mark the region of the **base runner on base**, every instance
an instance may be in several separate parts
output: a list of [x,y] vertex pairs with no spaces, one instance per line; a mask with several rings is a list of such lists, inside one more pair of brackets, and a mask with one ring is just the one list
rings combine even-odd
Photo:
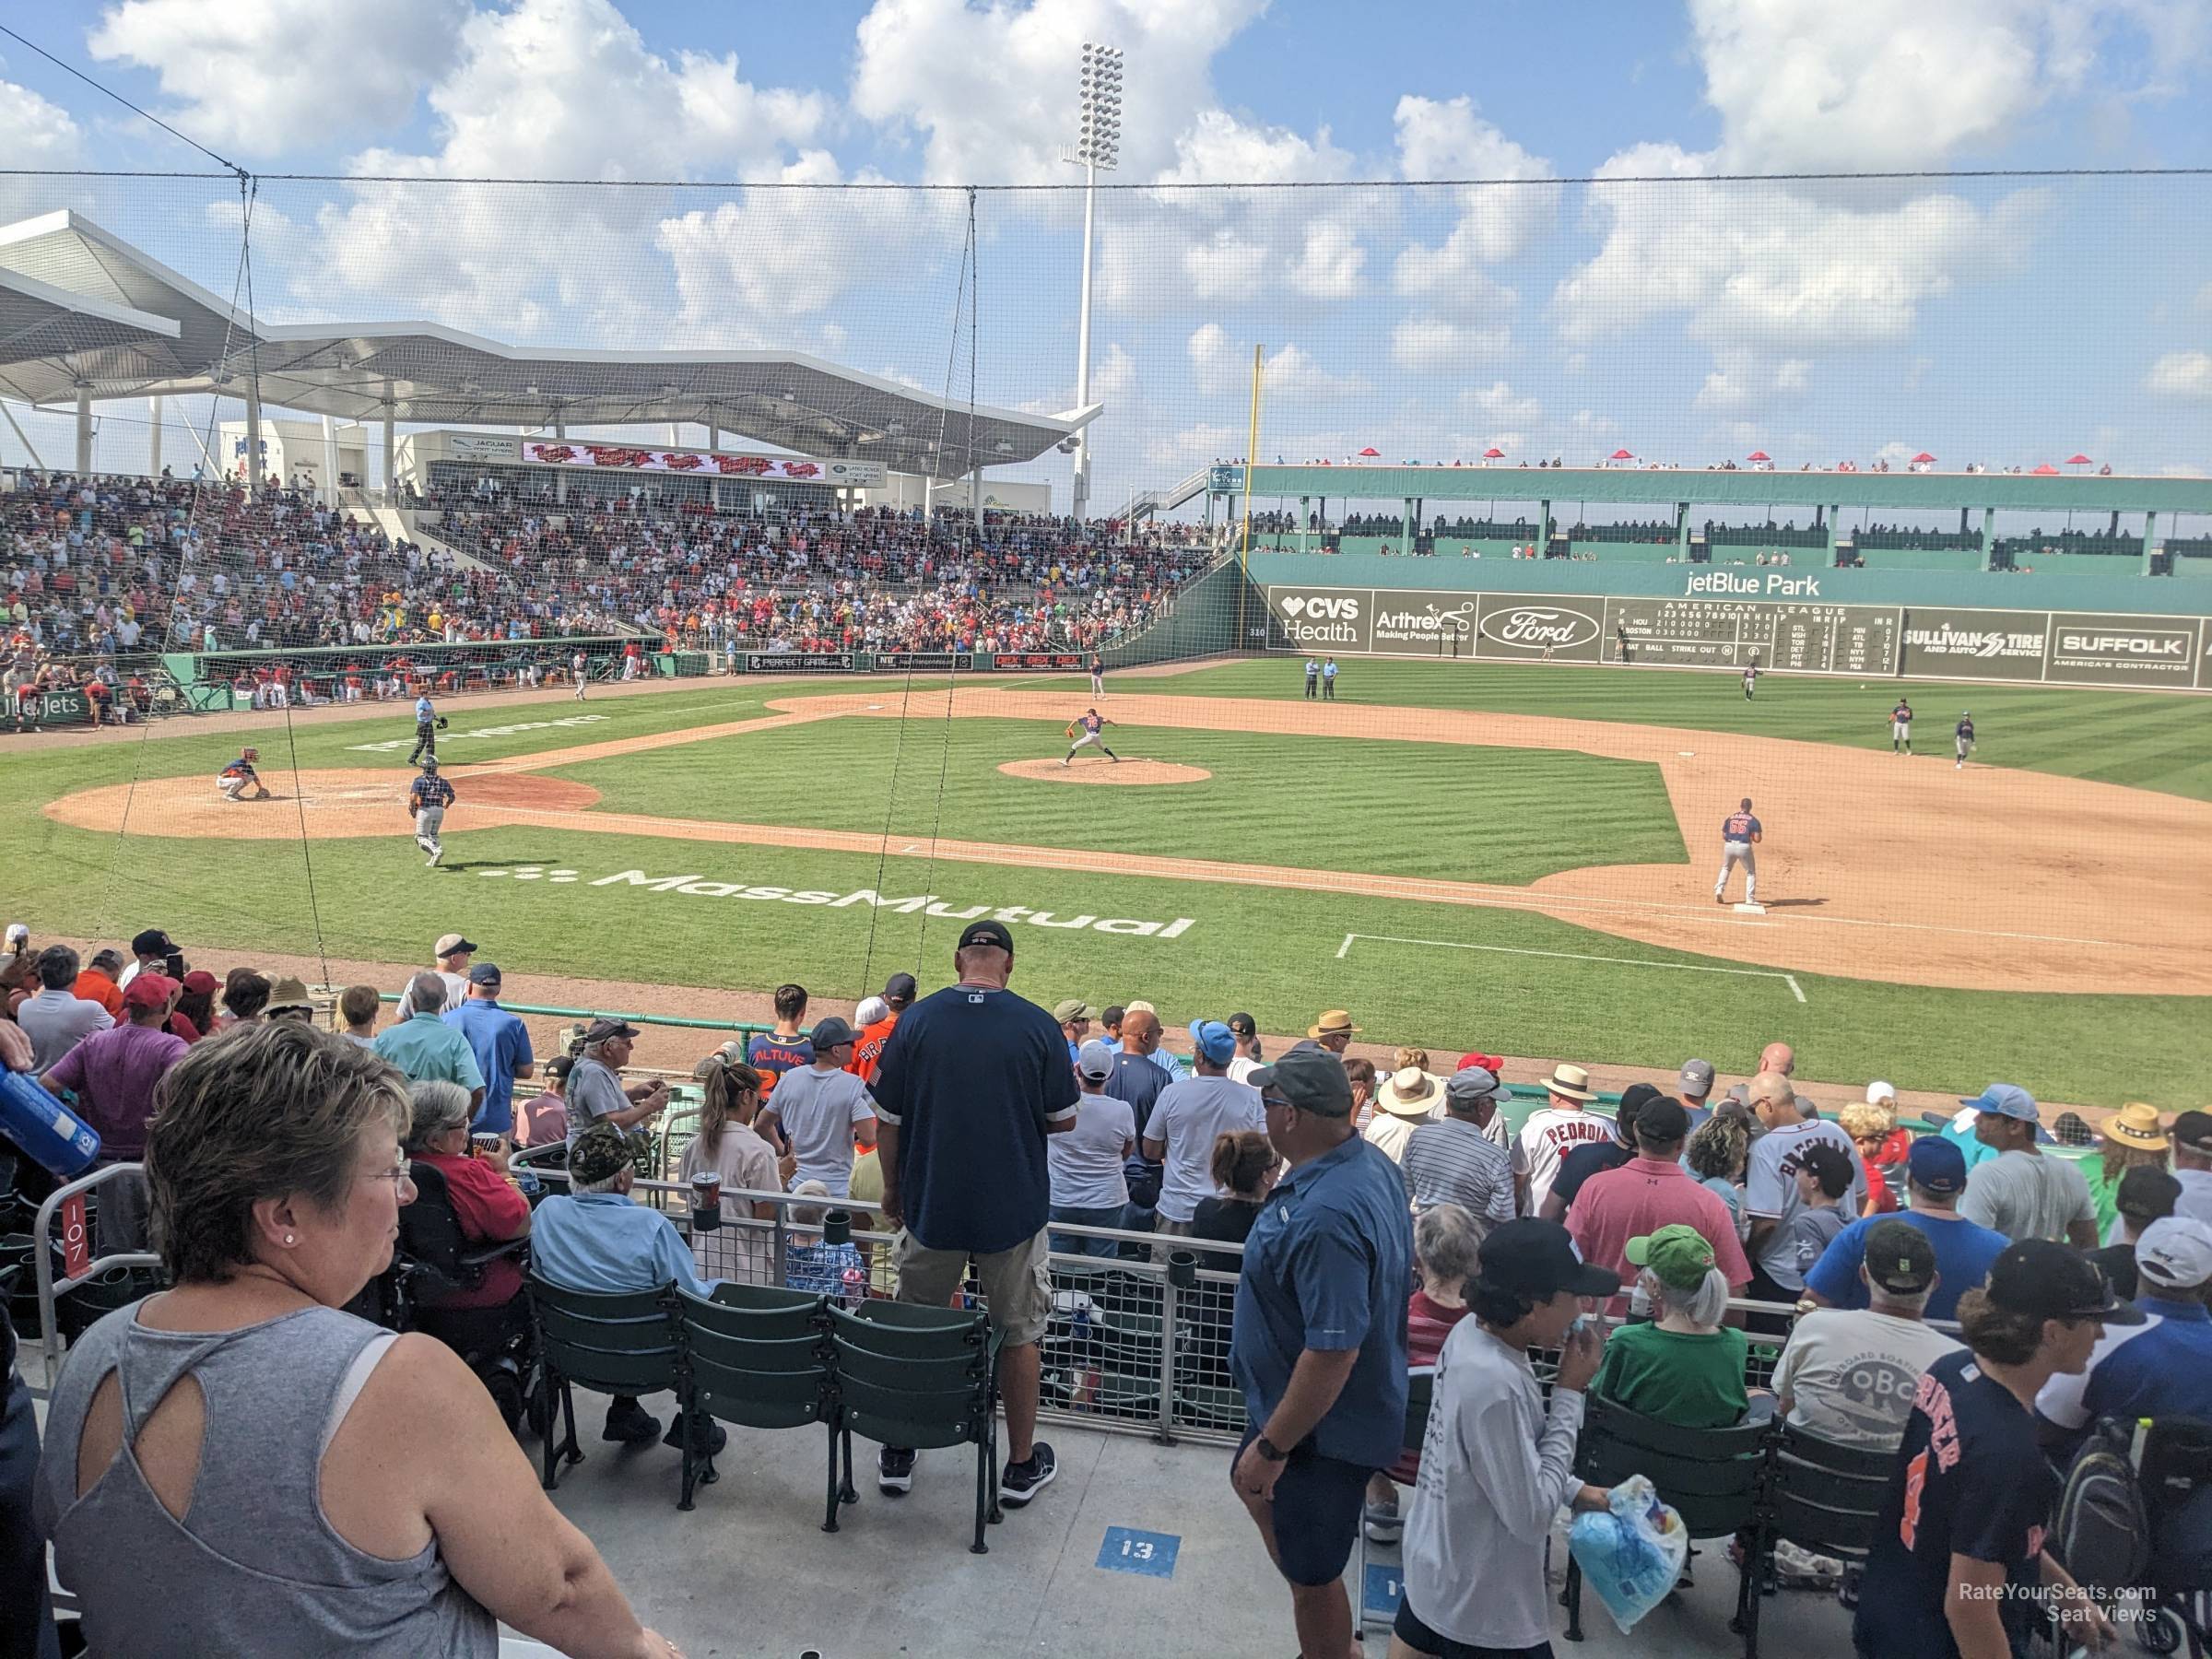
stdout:
[[1724,853],[1713,896],[1717,902],[1726,902],[1724,895],[1731,868],[1740,863],[1745,874],[1744,902],[1756,903],[1756,859],[1754,848],[1764,837],[1761,823],[1752,813],[1752,799],[1744,796],[1737,810],[1724,820]]
[[436,866],[443,855],[440,833],[446,808],[455,801],[456,793],[451,782],[440,775],[435,756],[423,759],[421,773],[411,784],[406,804],[415,824],[415,835],[418,845],[428,853],[427,865]]

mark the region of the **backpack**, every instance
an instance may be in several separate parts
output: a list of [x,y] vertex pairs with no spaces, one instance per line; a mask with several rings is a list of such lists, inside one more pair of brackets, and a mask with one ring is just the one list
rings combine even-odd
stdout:
[[2143,1488],[2137,1473],[2138,1429],[2119,1419],[2105,1419],[2096,1424],[2068,1471],[2046,1544],[2078,1583],[2092,1591],[2115,1592],[2137,1587],[2145,1582],[2150,1559],[2150,1531]]

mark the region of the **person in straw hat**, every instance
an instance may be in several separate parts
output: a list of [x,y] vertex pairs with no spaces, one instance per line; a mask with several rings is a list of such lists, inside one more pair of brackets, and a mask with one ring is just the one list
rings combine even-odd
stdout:
[[1567,1152],[1581,1144],[1611,1142],[1615,1137],[1614,1120],[1589,1109],[1597,1098],[1585,1067],[1562,1062],[1545,1081],[1547,1101],[1528,1118],[1522,1130],[1521,1142],[1529,1173],[1528,1202],[1533,1211],[1540,1211]]
[[2100,1138],[2100,1158],[2084,1171],[2091,1176],[2091,1196],[2096,1206],[2100,1238],[2108,1245],[2119,1241],[2119,1214],[2116,1204],[2119,1184],[2129,1169],[2141,1166],[2167,1170],[2171,1156],[2171,1140],[2155,1107],[2142,1102],[2128,1102],[2105,1124]]
[[1406,1144],[1416,1127],[1443,1116],[1444,1093],[1437,1079],[1418,1065],[1406,1065],[1385,1078],[1377,1091],[1374,1112],[1363,1134],[1395,1163],[1402,1163]]
[[1348,1047],[1351,1038],[1362,1030],[1352,1022],[1347,1010],[1333,1009],[1323,1012],[1309,1029],[1307,1036],[1325,1050],[1341,1056]]

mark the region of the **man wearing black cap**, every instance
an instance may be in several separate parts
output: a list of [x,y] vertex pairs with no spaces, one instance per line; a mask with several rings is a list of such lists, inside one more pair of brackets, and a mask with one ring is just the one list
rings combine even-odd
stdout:
[[1352,1620],[1342,1576],[1359,1529],[1369,1476],[1395,1463],[1401,1449],[1406,1400],[1406,1289],[1412,1275],[1412,1237],[1406,1193],[1396,1165],[1353,1127],[1351,1088],[1340,1058],[1317,1045],[1300,1045],[1254,1074],[1271,1143],[1291,1165],[1250,1230],[1236,1293],[1230,1363],[1253,1425],[1232,1465],[1231,1480],[1290,1590],[1301,1653],[1338,1658],[1351,1651]]
[[1818,1308],[1801,1315],[1794,1324],[1773,1380],[1780,1410],[1790,1423],[1830,1441],[1874,1450],[1893,1450],[1899,1442],[1921,1377],[1935,1360],[1960,1347],[1955,1339],[1925,1324],[1925,1311],[1939,1277],[1936,1241],[1917,1226],[1893,1217],[1877,1220],[1868,1228],[1859,1275],[1868,1304],[1859,1309]]
[[[1654,1093],[1640,1102],[1631,1118],[1638,1155],[1590,1177],[1575,1196],[1565,1223],[1580,1254],[1591,1263],[1627,1277],[1629,1242],[1671,1225],[1686,1225],[1696,1230],[1714,1253],[1714,1265],[1727,1282],[1731,1295],[1741,1295],[1752,1274],[1727,1206],[1689,1173],[1679,1160],[1688,1131],[1686,1112],[1677,1100]],[[1610,1311],[1629,1311],[1626,1299]]]
[[850,1070],[865,1084],[872,1084],[879,1065],[883,1048],[902,1015],[915,999],[918,988],[914,975],[903,971],[890,974],[881,994],[887,1011],[884,1017],[861,1028]]
[[1986,1288],[1961,1297],[1958,1314],[1970,1350],[1936,1359],[1917,1386],[1866,1566],[1853,1631],[1857,1653],[1868,1659],[2004,1659],[2022,1644],[2043,1593],[2052,1593],[2079,1638],[2101,1647],[2112,1639],[2108,1625],[2042,1543],[2061,1484],[2038,1445],[2033,1410],[2037,1393],[2053,1377],[2084,1371],[2106,1324],[2137,1325],[2145,1315],[2115,1300],[2104,1277],[2077,1250],[2053,1241],[2030,1238],[2010,1245],[1993,1265]]
[[666,1083],[658,1079],[625,1086],[618,1074],[631,1053],[638,1030],[617,1019],[599,1019],[587,1028],[564,1090],[567,1118],[567,1139],[571,1147],[584,1130],[602,1121],[623,1132],[649,1121],[665,1109],[669,1097]]
[[2119,1298],[2134,1300],[2140,1288],[2136,1246],[2145,1229],[2156,1221],[2173,1215],[2182,1191],[2181,1183],[2171,1172],[2155,1165],[2139,1163],[2125,1170],[2112,1194],[2116,1217],[2111,1243],[2088,1253],[2111,1280]]
[[1259,1039],[1254,1017],[1247,1012],[1231,1013],[1226,1022],[1236,1041],[1236,1052],[1228,1067],[1228,1076],[1234,1081],[1250,1084],[1252,1074],[1265,1064]]
[[126,967],[117,982],[119,989],[126,989],[140,972],[153,972],[182,981],[184,961],[179,949],[163,929],[142,930],[131,942],[135,959]]
[[[1437,1360],[1434,1393],[1404,1547],[1404,1591],[1392,1644],[1422,1654],[1548,1655],[1549,1603],[1543,1554],[1558,1509],[1602,1510],[1608,1494],[1578,1479],[1572,1466],[1588,1388],[1603,1357],[1602,1325],[1582,1318],[1586,1300],[1612,1296],[1621,1288],[1616,1273],[1582,1262],[1559,1224],[1528,1217],[1495,1228],[1482,1244],[1479,1271],[1465,1287],[1471,1315],[1454,1326]],[[1528,1359],[1530,1348],[1561,1350],[1548,1406]]]
[[[887,1042],[875,1085],[883,1194],[878,1208],[901,1230],[894,1253],[900,1300],[943,1308],[961,1284],[971,1259],[1001,1345],[997,1376],[1006,1418],[1007,1464],[1000,1486],[1004,1504],[1024,1506],[1057,1474],[1053,1449],[1034,1437],[1040,1379],[1039,1342],[1052,1312],[1046,1230],[1052,1198],[1045,1138],[1077,1125],[1078,1090],[1062,1031],[1050,1012],[1008,991],[1015,945],[1006,924],[984,919],[964,928],[955,951],[957,983],[914,1004]],[[878,1453],[878,1488],[893,1495],[911,1489],[915,1456],[912,1449],[885,1446]]]
[[2179,1113],[2171,1132],[2174,1177],[2181,1182],[2182,1190],[2174,1213],[2212,1225],[2212,1112],[2194,1110]]

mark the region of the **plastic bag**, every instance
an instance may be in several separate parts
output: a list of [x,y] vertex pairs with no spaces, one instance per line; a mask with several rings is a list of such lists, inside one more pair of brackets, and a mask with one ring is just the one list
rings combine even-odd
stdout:
[[1689,1540],[1679,1512],[1660,1501],[1650,1479],[1636,1475],[1612,1487],[1606,1512],[1579,1514],[1571,1524],[1569,1542],[1572,1558],[1624,1635],[1676,1587],[1687,1561]]

